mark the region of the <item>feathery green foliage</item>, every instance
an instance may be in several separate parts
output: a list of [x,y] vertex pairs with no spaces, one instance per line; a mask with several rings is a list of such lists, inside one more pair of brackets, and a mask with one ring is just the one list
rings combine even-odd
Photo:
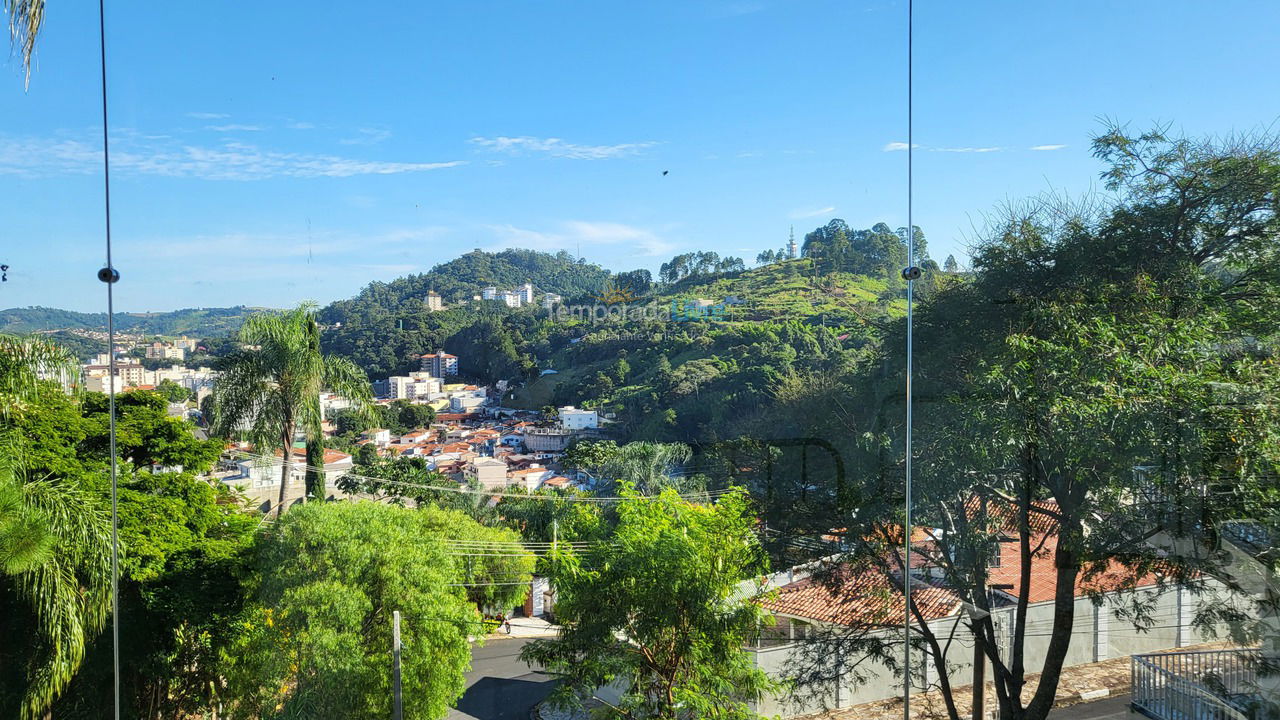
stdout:
[[4,0],[4,8],[9,17],[9,28],[12,44],[17,47],[22,58],[24,73],[24,86],[29,86],[30,76],[36,41],[44,21],[44,0]]
[[[348,359],[322,354],[320,348],[320,331],[315,318],[314,305],[304,304],[290,311],[257,314],[249,318],[241,329],[240,340],[246,346],[226,358],[214,394],[214,434],[223,437],[239,436],[251,442],[259,453],[266,454],[276,449],[290,459],[295,435],[300,432],[309,442],[322,440],[319,394],[326,388],[347,398],[367,412],[372,406],[372,392],[366,374]],[[281,483],[276,513],[283,513],[287,500],[290,462],[282,462]]]
[[603,686],[619,682],[625,689],[619,702],[607,706],[607,717],[645,719],[705,718],[742,719],[755,717],[746,703],[775,687],[742,648],[766,617],[758,606],[737,596],[738,583],[756,576],[765,568],[764,556],[756,538],[745,492],[724,495],[714,506],[688,503],[670,489],[648,498],[624,487],[617,528],[610,542],[582,552],[568,550],[554,554],[553,581],[557,589],[556,616],[563,628],[559,638],[533,641],[522,651],[523,658],[541,663],[564,678],[552,698],[561,705],[575,706]]
[[241,639],[229,653],[227,674],[237,715],[268,719],[332,717],[373,719],[389,717],[391,701],[392,612],[402,613],[404,717],[416,720],[439,719],[464,690],[463,674],[471,663],[468,636],[480,630],[482,620],[459,583],[454,560],[435,530],[432,514],[375,503],[310,503],[286,514],[261,545],[253,574],[252,603],[239,624]]

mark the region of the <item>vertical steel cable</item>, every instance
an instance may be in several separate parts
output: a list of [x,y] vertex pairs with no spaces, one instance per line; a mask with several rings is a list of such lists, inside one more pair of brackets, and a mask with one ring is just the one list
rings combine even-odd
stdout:
[[111,488],[112,556],[111,579],[113,674],[113,707],[115,720],[120,718],[119,591],[118,507],[117,503],[118,475],[116,443],[116,362],[114,352],[114,321],[113,288],[118,276],[112,262],[108,124],[107,77],[105,38],[105,0],[99,0],[100,59],[102,106],[102,142],[103,150],[106,265],[98,276],[107,286],[108,361],[109,371],[109,441]]
[[912,443],[913,409],[912,386],[913,364],[913,308],[915,255],[913,213],[913,7],[912,0],[908,0],[908,58],[907,177],[907,196],[908,208],[907,239],[908,251],[906,337],[905,393],[906,419],[905,442],[905,490],[903,587],[904,603],[904,693],[903,698],[904,720],[910,720],[911,670],[910,638],[911,634],[911,583],[912,487]]

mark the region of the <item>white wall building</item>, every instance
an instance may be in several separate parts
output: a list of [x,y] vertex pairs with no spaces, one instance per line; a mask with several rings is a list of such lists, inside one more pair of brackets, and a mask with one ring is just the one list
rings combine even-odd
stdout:
[[496,287],[490,286],[483,289],[481,297],[485,300],[493,300],[497,298],[498,291]]
[[599,427],[599,419],[597,411],[593,410],[578,409],[573,406],[566,406],[558,409],[558,417],[561,425],[566,429],[572,430],[587,429],[594,429]]
[[527,282],[518,288],[518,293],[520,297],[522,304],[532,304],[534,300],[534,286],[529,282]]

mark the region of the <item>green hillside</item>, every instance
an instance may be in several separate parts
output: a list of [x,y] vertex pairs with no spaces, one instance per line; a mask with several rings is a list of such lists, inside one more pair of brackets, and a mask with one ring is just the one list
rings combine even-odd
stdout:
[[[160,313],[116,313],[115,328],[120,332],[153,335],[222,336],[236,332],[247,316],[260,309],[243,306],[226,308],[192,308]],[[34,306],[0,310],[0,332],[15,334],[64,330],[80,330],[107,331],[107,313],[83,313],[52,308]]]
[[532,378],[503,401],[506,405],[531,409],[566,404],[595,407],[614,416],[613,429],[622,437],[707,442],[770,411],[791,386],[842,373],[880,339],[883,328],[904,310],[901,282],[839,272],[813,278],[811,260],[796,259],[718,276],[686,278],[627,305],[656,305],[665,308],[701,298],[716,303],[732,300],[723,319],[684,321],[663,320],[559,320],[552,324],[544,344],[532,346],[538,369],[556,371]]

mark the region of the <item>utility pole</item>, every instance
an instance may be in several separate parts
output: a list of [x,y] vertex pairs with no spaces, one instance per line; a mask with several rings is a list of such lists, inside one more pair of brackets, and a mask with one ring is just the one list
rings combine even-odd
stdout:
[[403,720],[402,688],[401,673],[401,662],[400,613],[397,609],[393,614],[393,720]]
[[974,655],[973,666],[974,670],[972,690],[972,720],[983,720],[984,714],[985,668],[985,655],[981,635],[977,632],[977,623],[974,622]]

